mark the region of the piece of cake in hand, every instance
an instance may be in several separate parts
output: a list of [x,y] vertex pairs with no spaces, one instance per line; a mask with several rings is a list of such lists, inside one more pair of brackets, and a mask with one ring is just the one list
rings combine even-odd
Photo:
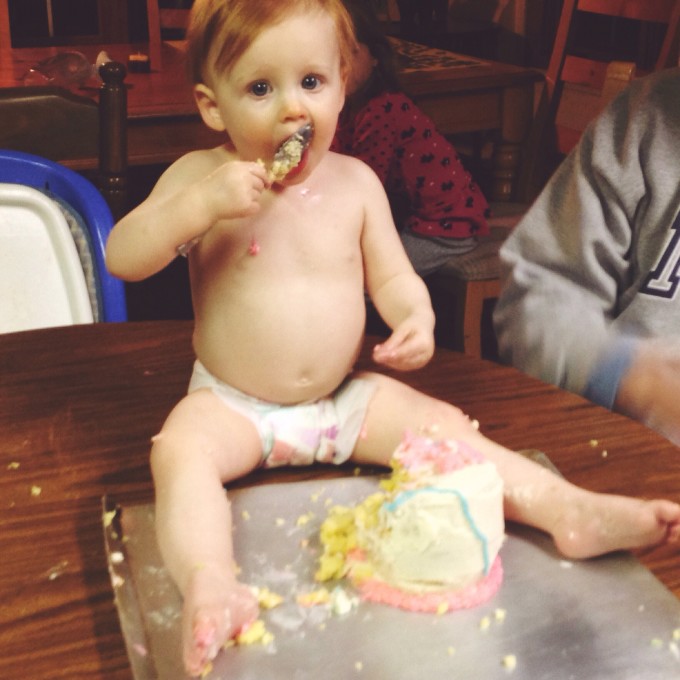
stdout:
[[408,436],[392,457],[393,474],[381,483],[382,491],[373,494],[355,507],[335,506],[322,525],[320,535],[324,550],[317,575],[318,580],[349,577],[365,599],[417,611],[439,612],[476,606],[487,600],[497,591],[502,579],[502,565],[498,554],[504,538],[503,483],[494,465],[463,442]]

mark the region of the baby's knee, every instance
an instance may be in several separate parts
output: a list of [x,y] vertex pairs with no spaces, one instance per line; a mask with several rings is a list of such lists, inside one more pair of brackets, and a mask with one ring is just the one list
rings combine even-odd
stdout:
[[438,400],[434,400],[430,412],[429,422],[425,424],[425,434],[433,438],[444,437],[455,437],[462,436],[467,433],[477,430],[477,423],[469,418],[470,417],[458,407],[446,402]]
[[183,458],[192,455],[191,448],[188,441],[183,441],[183,437],[173,429],[164,427],[162,430],[151,438],[151,447],[149,457],[149,461],[152,474],[155,477],[166,469],[181,466]]
[[454,422],[462,424],[465,422],[469,422],[469,418],[467,416],[459,407],[444,401],[433,399],[431,404],[430,411],[431,412],[433,421],[440,423]]
[[196,417],[192,418],[191,411],[187,404],[180,402],[167,419],[159,432],[151,437],[150,461],[152,472],[159,471],[165,468],[181,466],[192,460],[202,457],[216,447],[215,437],[207,423]]

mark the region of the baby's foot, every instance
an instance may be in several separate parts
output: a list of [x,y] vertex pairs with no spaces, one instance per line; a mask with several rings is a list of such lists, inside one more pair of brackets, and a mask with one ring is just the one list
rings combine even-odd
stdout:
[[200,676],[210,661],[214,659],[224,644],[238,633],[244,625],[254,620],[258,613],[258,606],[254,596],[248,587],[236,581],[233,576],[214,566],[202,566],[193,572],[184,595],[183,618],[183,658],[186,671],[192,676]]
[[552,532],[557,548],[567,557],[579,559],[592,557],[619,550],[628,550],[655,545],[665,541],[677,541],[680,536],[680,505],[666,500],[655,500],[649,501],[617,495],[598,494],[583,490],[583,495],[568,505]]

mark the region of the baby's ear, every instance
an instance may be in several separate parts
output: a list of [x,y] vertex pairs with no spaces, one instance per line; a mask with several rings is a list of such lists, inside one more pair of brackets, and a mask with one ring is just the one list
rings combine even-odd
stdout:
[[200,83],[194,86],[194,96],[201,116],[205,124],[210,128],[216,131],[224,131],[225,127],[216,100],[215,93],[204,84]]

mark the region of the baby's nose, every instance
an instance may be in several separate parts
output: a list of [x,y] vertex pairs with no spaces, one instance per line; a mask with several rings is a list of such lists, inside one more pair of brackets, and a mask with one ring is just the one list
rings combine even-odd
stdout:
[[306,117],[307,113],[306,109],[302,102],[301,97],[294,93],[288,93],[282,97],[281,110],[283,119],[302,119]]

